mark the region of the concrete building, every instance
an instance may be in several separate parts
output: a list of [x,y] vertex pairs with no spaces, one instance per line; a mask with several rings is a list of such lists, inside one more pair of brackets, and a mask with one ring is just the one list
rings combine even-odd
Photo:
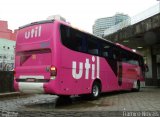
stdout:
[[94,25],[93,26],[93,34],[97,36],[102,37],[104,35],[104,31],[109,28],[125,20],[131,18],[127,15],[122,14],[116,13],[118,14],[113,15],[115,16],[102,18],[96,20]]
[[16,29],[13,34],[12,30],[8,29],[8,22],[6,21],[1,21],[0,19],[0,70],[9,70],[13,69],[14,63],[14,50],[15,46],[16,34]]

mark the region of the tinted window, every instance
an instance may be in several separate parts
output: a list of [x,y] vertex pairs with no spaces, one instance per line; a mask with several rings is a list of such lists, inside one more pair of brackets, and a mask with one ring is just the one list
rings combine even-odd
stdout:
[[122,62],[123,62],[135,65],[139,65],[139,63],[138,56],[136,54],[123,50],[121,50],[121,58]]
[[[62,44],[68,48],[72,50],[88,53],[94,55],[100,55],[109,59],[117,60],[120,61],[125,62],[131,64],[139,65],[140,63],[139,64],[140,59],[139,56],[133,53],[127,51],[112,44],[108,42],[101,40],[98,38],[88,34],[84,33],[80,31],[64,25],[62,25],[60,26],[61,36]],[[142,61],[141,65],[143,63]]]
[[69,48],[76,51],[84,51],[83,45],[84,41],[83,43],[85,37],[81,32],[72,28],[62,25],[61,24],[60,30],[61,28],[61,37],[63,45],[64,45]]
[[60,26],[61,34],[61,38],[63,45],[64,45],[70,49],[81,52],[83,52],[95,55],[99,55],[99,46],[98,39],[96,37],[89,35],[86,34],[78,30],[76,30],[72,28],[62,25]]
[[101,53],[103,57],[106,57],[110,59],[117,59],[117,50],[115,46],[109,43],[105,42],[101,42]]
[[89,54],[98,55],[99,55],[99,44],[97,38],[90,36],[88,36],[87,43],[87,51]]
[[101,44],[101,48],[102,56],[104,57],[108,57],[110,56],[108,55],[113,53],[109,53],[109,50],[111,47],[109,44],[105,43],[102,42]]

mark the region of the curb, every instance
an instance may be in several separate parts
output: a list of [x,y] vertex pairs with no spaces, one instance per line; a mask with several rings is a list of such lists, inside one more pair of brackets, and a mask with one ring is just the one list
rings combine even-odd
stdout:
[[21,93],[19,92],[10,92],[6,93],[0,93],[0,98],[9,97],[16,96],[20,96]]
[[146,87],[142,87],[145,88],[160,88],[160,86],[144,86]]

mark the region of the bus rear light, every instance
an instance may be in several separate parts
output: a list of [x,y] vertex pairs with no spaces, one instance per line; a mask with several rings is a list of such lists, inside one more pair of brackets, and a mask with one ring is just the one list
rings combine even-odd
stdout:
[[56,76],[57,74],[57,70],[55,66],[51,66],[50,69],[51,76]]
[[51,65],[50,71],[55,71],[56,69],[56,67],[52,66]]

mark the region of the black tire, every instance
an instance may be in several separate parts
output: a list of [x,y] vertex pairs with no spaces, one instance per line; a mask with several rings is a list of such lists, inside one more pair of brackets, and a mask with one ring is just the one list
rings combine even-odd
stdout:
[[56,98],[55,105],[56,107],[60,106],[63,106],[72,104],[72,98],[71,100],[70,96],[61,95],[60,94],[58,98]]
[[138,79],[137,84],[137,92],[141,91],[140,90],[140,81]]
[[90,100],[90,94],[84,94],[80,95],[80,96],[82,100]]
[[70,95],[59,95],[58,94],[59,98],[64,98],[65,99],[70,98]]
[[93,99],[97,99],[100,95],[101,90],[100,87],[101,87],[100,84],[101,83],[95,82],[94,82],[92,87],[91,98]]
[[136,88],[135,87],[133,91],[139,92],[140,90],[140,81],[138,79],[137,83]]

